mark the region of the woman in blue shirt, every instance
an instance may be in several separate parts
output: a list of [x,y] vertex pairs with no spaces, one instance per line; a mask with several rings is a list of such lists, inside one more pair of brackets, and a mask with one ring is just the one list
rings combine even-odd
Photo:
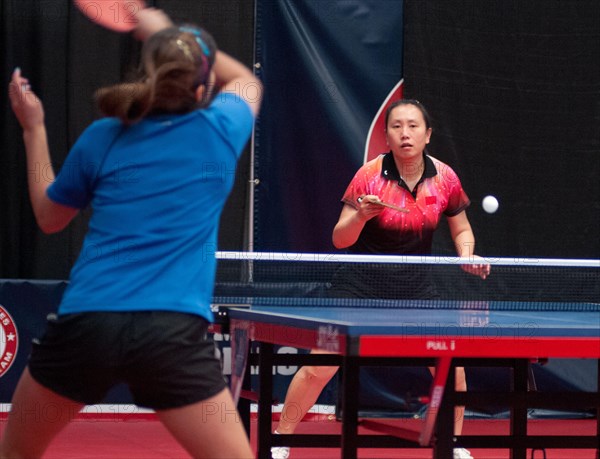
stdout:
[[[136,404],[154,409],[159,418],[192,457],[254,457],[221,371],[207,327],[213,318],[210,307],[215,274],[215,254],[220,214],[233,184],[236,163],[249,138],[261,98],[262,86],[246,66],[217,49],[210,34],[193,25],[176,27],[162,11],[150,8],[138,12],[136,36],[144,41],[142,56],[143,78],[99,90],[96,96],[99,108],[107,116],[88,127],[73,146],[59,174],[50,182],[29,180],[29,192],[36,220],[45,233],[63,230],[79,210],[91,205],[93,210],[83,247],[70,275],[70,282],[55,317],[49,317],[47,333],[34,344],[30,360],[13,395],[12,408],[0,447],[0,457],[40,458],[56,434],[70,422],[84,405],[99,403],[111,387],[122,381],[128,385]],[[50,164],[42,104],[18,69],[14,72],[9,89],[12,108],[22,128],[28,164]],[[41,416],[21,415],[51,404],[59,415],[48,420]]]

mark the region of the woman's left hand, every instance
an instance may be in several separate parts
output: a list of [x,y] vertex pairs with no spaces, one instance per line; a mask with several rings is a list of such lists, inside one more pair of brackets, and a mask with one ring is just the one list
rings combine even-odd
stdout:
[[[489,275],[491,270],[491,266],[489,263],[485,263],[482,257],[473,254],[474,264],[464,264],[460,266],[464,271],[474,275],[476,275],[484,279]],[[478,263],[479,260],[482,263]]]
[[28,79],[22,77],[20,69],[17,68],[13,73],[11,81],[9,84],[9,97],[12,109],[20,124],[24,131],[30,130],[44,125],[44,109],[41,101],[31,89]]

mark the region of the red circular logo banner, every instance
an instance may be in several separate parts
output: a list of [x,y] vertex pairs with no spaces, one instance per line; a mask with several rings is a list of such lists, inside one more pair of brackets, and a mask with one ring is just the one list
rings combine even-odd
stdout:
[[15,360],[18,348],[18,335],[15,323],[6,309],[0,304],[0,377],[2,377],[9,369]]

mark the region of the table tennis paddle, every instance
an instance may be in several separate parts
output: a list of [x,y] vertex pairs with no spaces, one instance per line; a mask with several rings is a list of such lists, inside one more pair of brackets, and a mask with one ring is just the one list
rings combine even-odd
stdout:
[[369,198],[369,202],[386,207],[387,207],[394,210],[405,213],[409,213],[409,210],[389,203],[387,203],[375,198]]
[[146,6],[144,0],[74,0],[74,3],[81,12],[92,21],[108,29],[118,32],[129,32],[135,29],[137,25],[136,13]]

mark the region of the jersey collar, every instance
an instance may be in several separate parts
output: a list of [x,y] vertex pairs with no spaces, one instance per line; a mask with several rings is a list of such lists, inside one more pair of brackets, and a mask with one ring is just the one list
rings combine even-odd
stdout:
[[[401,183],[402,181],[401,177],[397,168],[394,160],[393,153],[389,152],[390,153],[385,154],[383,159],[382,166],[381,175],[384,179],[397,181],[397,182]],[[437,175],[437,171],[433,162],[429,156],[423,153],[425,168],[422,180],[433,177]]]

